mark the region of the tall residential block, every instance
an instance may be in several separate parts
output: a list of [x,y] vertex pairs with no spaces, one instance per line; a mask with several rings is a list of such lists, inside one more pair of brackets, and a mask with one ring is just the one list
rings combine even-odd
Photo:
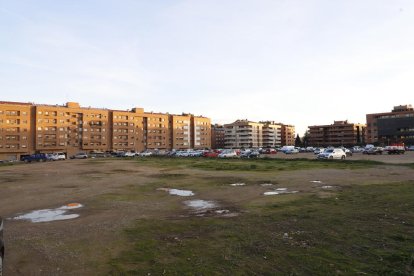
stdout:
[[166,150],[188,148],[211,148],[211,133],[210,118],[188,114],[182,115],[174,115],[159,113],[146,112],[141,108],[135,108],[126,111],[81,107],[78,103],[69,102],[65,105],[49,105],[13,102],[0,102],[0,160],[19,159],[21,155],[32,154],[38,152],[42,153],[63,152],[70,156],[78,152],[107,151],[140,151],[148,149],[155,149]]
[[366,116],[367,125],[366,138],[367,143],[376,143],[384,145],[397,142],[399,143],[414,144],[414,110],[412,105],[401,105],[399,106],[395,106],[391,112],[368,114]]
[[364,143],[365,128],[365,124],[360,124],[350,123],[346,120],[344,121],[334,121],[334,124],[328,125],[321,125],[309,126],[309,141],[310,145],[315,146],[352,146],[362,144]]
[[282,125],[281,142],[283,146],[286,145],[295,145],[295,126],[291,125]]
[[263,122],[259,122],[263,124],[262,131],[262,139],[263,147],[268,148],[272,148],[283,145],[282,144],[282,130],[284,125],[279,123],[276,123],[272,121],[267,121]]
[[270,147],[274,147],[286,145],[289,145],[294,142],[294,134],[295,128],[291,125],[287,125],[271,121],[257,122],[259,123],[246,120],[238,120],[233,123],[224,125],[225,133],[225,148],[249,148]]

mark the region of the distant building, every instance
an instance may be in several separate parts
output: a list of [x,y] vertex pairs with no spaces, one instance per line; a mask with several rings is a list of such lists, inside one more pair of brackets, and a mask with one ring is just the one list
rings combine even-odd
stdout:
[[367,143],[376,143],[384,145],[397,142],[402,142],[410,145],[414,144],[414,111],[412,105],[402,105],[398,106],[395,106],[391,112],[368,114],[366,115],[367,127],[366,139]]
[[81,107],[78,103],[69,102],[65,105],[48,105],[11,102],[0,102],[0,160],[6,159],[19,159],[21,155],[32,154],[38,152],[42,153],[63,152],[68,155],[72,155],[78,152],[107,151],[140,151],[148,149],[158,149],[162,150],[195,148],[202,149],[211,147],[211,137],[210,118],[188,114],[176,115],[148,112],[141,108],[134,108],[130,111],[102,109],[86,107]]
[[365,128],[365,124],[358,124],[350,123],[346,120],[344,121],[334,121],[334,124],[328,125],[321,125],[309,126],[309,144],[313,146],[352,146],[364,143]]
[[249,148],[272,147],[287,145],[294,145],[294,133],[295,129],[294,126],[281,124],[282,123],[276,123],[272,121],[254,122],[246,120],[238,120],[232,123],[224,125],[225,133],[225,148]]
[[262,146],[265,148],[272,148],[283,145],[282,144],[282,129],[284,128],[284,124],[276,123],[272,121],[262,121],[264,122],[259,122],[263,124],[262,131]]
[[295,145],[295,127],[292,125],[282,125],[281,141],[282,145],[282,146],[289,145]]
[[211,126],[211,148],[214,149],[220,149],[225,148],[225,129],[223,125],[215,124]]

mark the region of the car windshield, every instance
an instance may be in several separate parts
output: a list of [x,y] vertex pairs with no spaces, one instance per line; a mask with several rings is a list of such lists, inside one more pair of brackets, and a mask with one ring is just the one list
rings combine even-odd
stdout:
[[329,149],[324,152],[328,153],[332,153],[333,151],[333,149]]

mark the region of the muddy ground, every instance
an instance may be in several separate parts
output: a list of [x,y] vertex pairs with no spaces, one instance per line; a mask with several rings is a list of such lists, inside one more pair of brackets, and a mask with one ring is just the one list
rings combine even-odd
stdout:
[[[143,164],[133,160],[91,159],[14,165],[0,167],[0,215],[5,218],[5,233],[6,253],[4,275],[95,275],[108,273],[110,260],[118,255],[127,245],[123,233],[126,228],[139,218],[161,220],[173,217],[185,217],[191,215],[191,211],[181,203],[188,198],[168,195],[165,191],[156,188],[181,188],[195,191],[197,199],[213,200],[220,203],[222,207],[237,214],[244,214],[241,206],[265,204],[270,201],[281,201],[292,200],[303,195],[312,193],[322,197],[335,196],[335,190],[354,185],[363,185],[409,181],[414,181],[413,169],[406,166],[384,165],[352,170],[334,169],[313,169],[289,171],[218,171],[204,170],[185,167],[167,167],[156,164]],[[71,220],[37,223],[21,220],[9,219],[21,214],[40,209],[55,208],[73,202],[81,203],[85,207],[72,211],[81,217]],[[354,155],[351,160],[362,159],[376,160],[393,163],[414,163],[414,152],[401,156],[372,156]],[[264,192],[269,191],[269,187],[259,185],[272,182],[274,188],[285,187],[300,193],[278,198],[262,196]],[[315,158],[310,154],[302,154],[291,156],[277,154],[276,158]],[[228,184],[245,181],[246,186],[234,187]],[[324,185],[334,186],[329,191],[320,187]],[[309,182],[318,179],[321,183]]]

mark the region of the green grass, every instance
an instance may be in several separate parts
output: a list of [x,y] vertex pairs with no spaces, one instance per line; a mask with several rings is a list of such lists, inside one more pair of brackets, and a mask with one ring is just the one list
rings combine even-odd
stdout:
[[242,215],[232,218],[198,217],[150,220],[139,220],[130,228],[124,231],[130,247],[110,262],[112,274],[151,275],[331,275],[343,274],[348,275],[362,274],[379,275],[413,275],[414,268],[414,181],[387,185],[354,186],[346,188],[335,197],[322,199],[314,195],[303,197],[295,201],[282,203],[275,201],[261,207],[247,208]]
[[327,160],[305,159],[272,159],[268,158],[258,159],[219,159],[197,158],[176,158],[154,157],[149,158],[144,158],[136,159],[136,162],[141,165],[182,168],[193,168],[206,170],[229,171],[287,171],[309,169],[322,169],[326,168],[337,169],[359,169],[368,168],[385,164],[381,162],[365,160]]

